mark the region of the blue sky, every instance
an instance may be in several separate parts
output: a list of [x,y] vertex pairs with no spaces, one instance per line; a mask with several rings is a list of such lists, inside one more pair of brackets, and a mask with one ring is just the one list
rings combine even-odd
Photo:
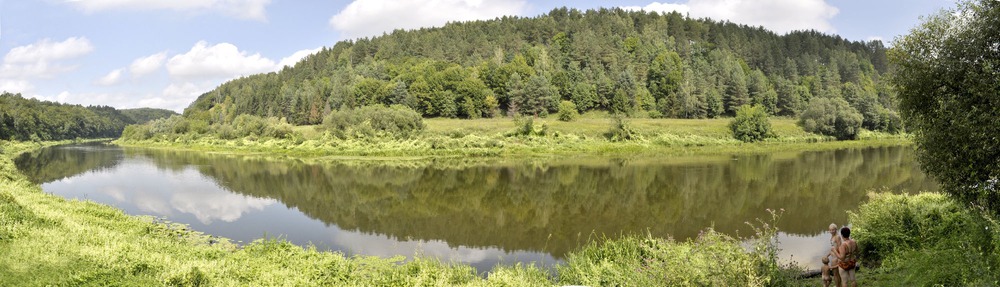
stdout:
[[0,0],[0,54],[4,55],[0,70],[0,90],[19,92],[28,97],[87,105],[108,105],[120,108],[149,106],[180,111],[198,96],[225,81],[245,75],[278,70],[323,46],[330,46],[341,40],[380,34],[384,31],[440,25],[448,21],[494,18],[501,15],[533,16],[564,6],[577,8],[616,7],[662,11],[680,11],[695,17],[706,17],[765,27],[780,33],[802,29],[813,29],[840,35],[851,40],[892,39],[918,23],[919,16],[955,6],[952,0],[866,1],[858,0],[716,0],[643,1],[495,0],[294,0]]

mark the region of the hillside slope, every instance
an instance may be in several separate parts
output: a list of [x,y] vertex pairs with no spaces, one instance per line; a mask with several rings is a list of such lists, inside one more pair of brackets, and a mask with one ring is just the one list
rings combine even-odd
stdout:
[[260,74],[233,80],[201,96],[184,111],[187,117],[212,123],[227,122],[242,114],[284,118],[294,124],[317,124],[332,110],[377,104],[410,106],[426,117],[476,118],[518,114],[543,115],[555,111],[559,101],[572,101],[580,111],[599,110],[652,117],[707,118],[731,115],[738,106],[751,103],[765,106],[772,115],[796,116],[813,97],[844,98],[866,117],[866,125],[873,130],[879,117],[895,109],[889,90],[881,78],[889,69],[881,41],[857,42],[813,31],[800,31],[781,36],[762,28],[686,17],[677,13],[663,14],[607,9],[582,11],[562,8],[534,18],[506,17],[494,20],[454,23],[442,27],[407,31],[398,30],[377,38],[342,41],[276,73]]

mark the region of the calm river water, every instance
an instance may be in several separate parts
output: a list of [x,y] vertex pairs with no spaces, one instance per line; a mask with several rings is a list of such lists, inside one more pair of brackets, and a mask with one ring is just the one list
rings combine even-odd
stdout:
[[185,224],[201,232],[247,242],[263,237],[281,237],[295,243],[352,254],[384,256],[432,256],[447,261],[469,263],[484,272],[499,263],[534,262],[551,265],[588,240],[637,232],[686,241],[710,225],[722,233],[745,236],[753,234],[746,222],[770,217],[766,209],[785,209],[779,224],[782,258],[815,269],[829,237],[822,233],[830,223],[848,224],[845,211],[857,209],[869,190],[883,188],[897,192],[915,192],[938,189],[935,183],[920,171],[910,147],[892,147],[742,156],[685,157],[631,160],[586,158],[550,160],[500,160],[485,162],[456,161],[317,163],[256,157],[118,147],[104,144],[54,146],[17,157],[17,166],[48,193],[109,204],[134,215],[150,215]]

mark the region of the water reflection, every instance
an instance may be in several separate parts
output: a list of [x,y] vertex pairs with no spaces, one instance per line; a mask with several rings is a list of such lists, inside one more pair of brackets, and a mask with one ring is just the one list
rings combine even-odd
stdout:
[[731,157],[723,156],[631,160],[569,159],[554,161],[509,161],[485,163],[455,162],[419,162],[389,165],[376,163],[335,163],[311,164],[298,161],[185,152],[93,146],[48,148],[18,159],[18,166],[51,193],[112,204],[134,214],[152,214],[191,224],[195,229],[244,241],[268,235],[281,235],[298,244],[312,243],[351,254],[387,256],[421,254],[471,263],[486,269],[500,260],[553,262],[597,235],[643,233],[686,240],[708,226],[732,235],[749,235],[746,220],[769,217],[765,209],[786,209],[780,225],[784,249],[806,263],[823,251],[805,247],[826,244],[820,233],[831,222],[846,224],[846,211],[856,208],[871,188],[885,187],[898,191],[934,190],[937,186],[918,170],[910,148],[896,147]]

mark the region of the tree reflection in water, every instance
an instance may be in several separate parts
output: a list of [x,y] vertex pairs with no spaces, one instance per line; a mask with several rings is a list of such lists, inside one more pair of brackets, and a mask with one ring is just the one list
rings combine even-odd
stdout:
[[[768,217],[766,209],[785,209],[779,228],[792,236],[815,236],[830,223],[846,224],[846,211],[857,207],[871,189],[886,187],[894,191],[909,192],[937,189],[936,184],[919,170],[910,147],[889,147],[762,155],[694,157],[628,160],[591,158],[550,160],[427,161],[306,163],[301,161],[187,152],[140,149],[58,147],[39,151],[17,159],[18,166],[37,182],[47,182],[97,170],[109,170],[126,159],[144,162],[166,172],[196,171],[213,184],[250,199],[275,200],[333,228],[386,237],[393,240],[439,242],[455,247],[495,248],[500,250],[544,252],[558,259],[585,242],[596,237],[647,232],[655,236],[687,239],[710,226],[729,235],[750,235],[746,221]],[[183,192],[190,200],[231,200],[200,198],[197,190]],[[337,242],[328,242],[329,246],[342,246]]]

